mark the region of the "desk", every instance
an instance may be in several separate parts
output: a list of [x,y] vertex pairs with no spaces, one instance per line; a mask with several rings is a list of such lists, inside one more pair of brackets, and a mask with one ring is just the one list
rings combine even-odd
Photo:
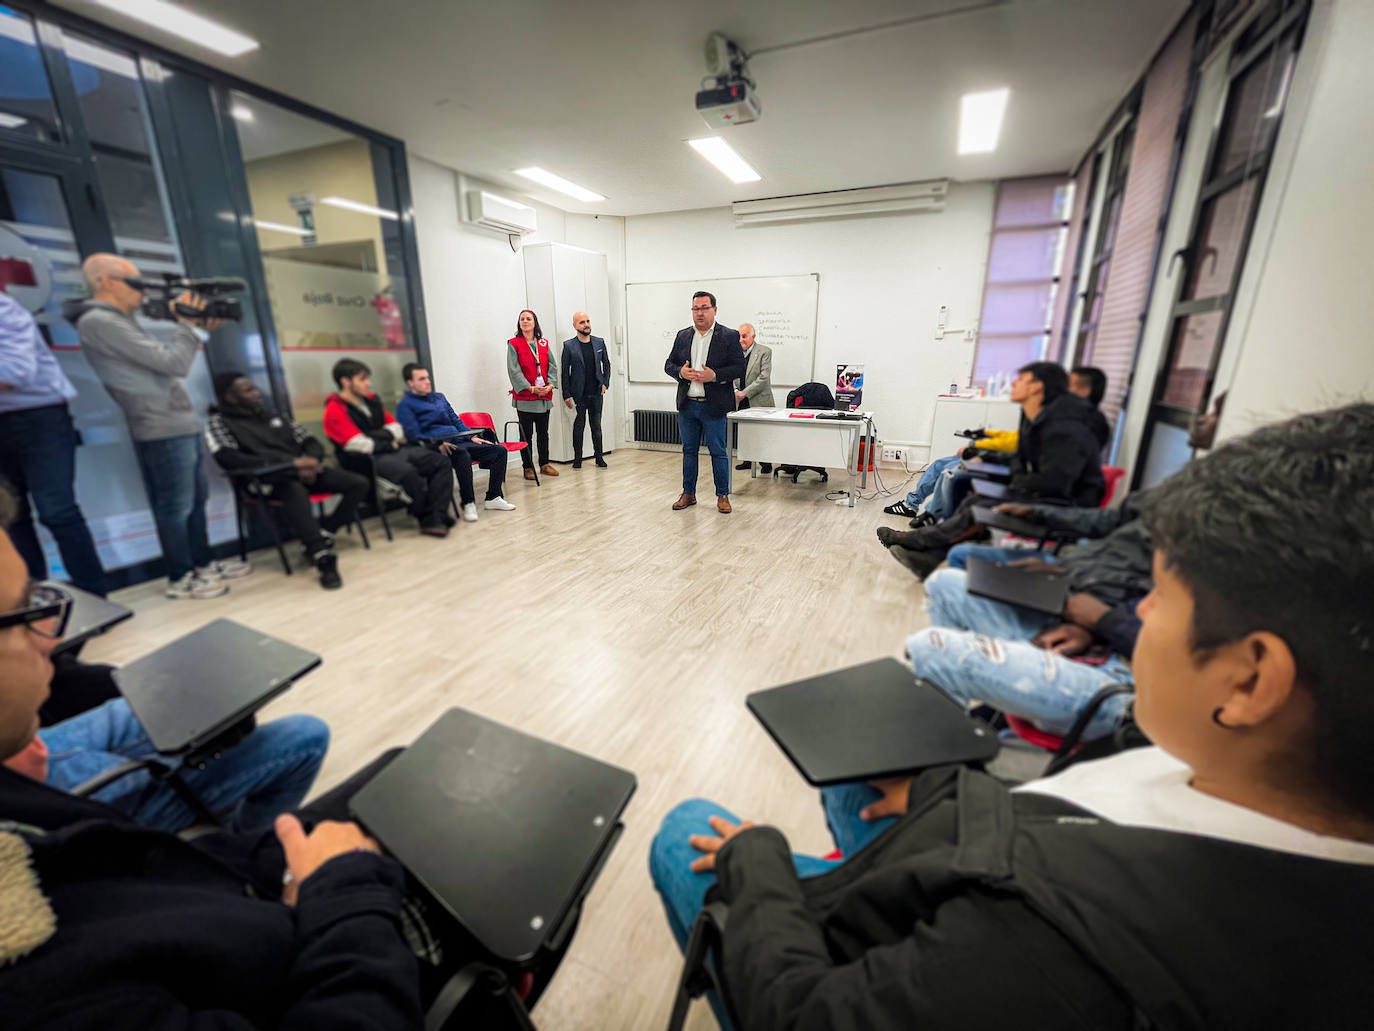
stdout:
[[214,748],[270,701],[322,662],[320,656],[233,621],[221,618],[113,672],[116,684],[159,753],[202,752]]
[[131,609],[65,583],[53,584],[71,596],[73,601],[66,632],[62,640],[53,648],[52,653],[78,652],[90,638],[101,634],[135,615]]
[[801,417],[828,414],[823,410],[794,410],[753,407],[729,413],[726,418],[738,427],[737,456],[739,460],[754,462],[751,478],[757,477],[757,463],[762,462],[824,468],[846,468],[850,474],[848,507],[854,507],[856,500],[856,478],[861,477],[859,487],[867,487],[868,454],[860,471],[858,453],[860,436],[867,437],[871,447],[874,437],[872,412],[850,413],[858,417],[845,419]]

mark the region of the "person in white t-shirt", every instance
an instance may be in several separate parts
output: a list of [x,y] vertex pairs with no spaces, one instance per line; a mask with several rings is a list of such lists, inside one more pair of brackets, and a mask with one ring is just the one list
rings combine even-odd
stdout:
[[780,832],[743,822],[715,804],[695,799],[671,811],[652,847],[651,871],[680,944],[714,884],[713,899],[728,906],[716,968],[729,995],[712,998],[724,1027],[888,1028],[1001,1026],[1007,1013],[1033,1013],[1036,1027],[1198,1029],[1215,1027],[1337,1029],[1367,1025],[1374,1003],[1368,944],[1374,913],[1374,537],[1374,404],[1359,403],[1270,425],[1196,460],[1158,488],[1145,518],[1155,546],[1153,590],[1138,607],[1142,625],[1133,656],[1137,722],[1153,744],[1009,790],[981,770],[940,766],[910,778],[824,790],[826,817],[843,861],[791,855]]

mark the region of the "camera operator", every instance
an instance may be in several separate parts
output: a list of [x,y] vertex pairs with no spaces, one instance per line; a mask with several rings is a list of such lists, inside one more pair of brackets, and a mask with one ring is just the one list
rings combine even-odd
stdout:
[[[90,299],[65,302],[62,314],[76,326],[84,354],[109,394],[125,413],[168,572],[168,598],[216,598],[229,590],[225,580],[247,575],[251,567],[237,560],[212,561],[207,534],[205,508],[208,492],[200,424],[182,380],[189,373],[203,338],[192,321],[178,316],[174,339],[167,341],[148,334],[134,318],[145,298],[143,289],[126,281],[141,275],[134,264],[114,254],[93,254],[83,263],[82,272],[92,292]],[[205,301],[187,292],[176,301],[201,309]],[[219,320],[203,320],[206,332],[221,325]]]

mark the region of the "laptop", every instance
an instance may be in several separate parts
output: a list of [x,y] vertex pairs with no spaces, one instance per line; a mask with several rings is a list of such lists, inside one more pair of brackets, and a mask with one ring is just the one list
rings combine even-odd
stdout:
[[[971,594],[1016,605],[1052,615],[1061,614],[1069,592],[1068,577],[1062,573],[1025,569],[970,555],[966,569],[966,589]],[[1042,557],[1031,553],[1027,558]]]
[[1006,484],[976,478],[972,483],[973,492],[977,495],[997,500],[1003,499],[1006,495],[1008,489]]
[[1010,465],[995,463],[979,459],[964,460],[964,467],[970,472],[994,479],[1010,479],[1012,473]]
[[113,679],[158,752],[174,754],[207,746],[288,689],[291,684],[321,664],[321,656],[231,620],[219,619],[113,671]]
[[637,784],[634,774],[455,707],[446,712],[350,800],[352,814],[462,926],[495,955],[514,964],[529,961],[543,945],[555,947],[580,912],[580,904],[621,833],[620,818]]
[[886,658],[751,694],[746,699],[749,709],[810,785],[817,787],[897,776],[940,764],[989,761],[999,750],[996,735],[930,682],[914,676],[910,668],[895,659]]

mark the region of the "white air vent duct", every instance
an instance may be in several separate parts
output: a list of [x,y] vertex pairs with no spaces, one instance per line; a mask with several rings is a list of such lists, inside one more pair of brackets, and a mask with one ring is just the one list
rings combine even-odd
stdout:
[[467,193],[469,221],[508,235],[523,236],[535,233],[537,226],[537,214],[534,208],[485,191],[472,190]]
[[943,210],[949,180],[932,181],[738,202],[732,206],[736,226],[857,217],[906,212],[938,212]]

